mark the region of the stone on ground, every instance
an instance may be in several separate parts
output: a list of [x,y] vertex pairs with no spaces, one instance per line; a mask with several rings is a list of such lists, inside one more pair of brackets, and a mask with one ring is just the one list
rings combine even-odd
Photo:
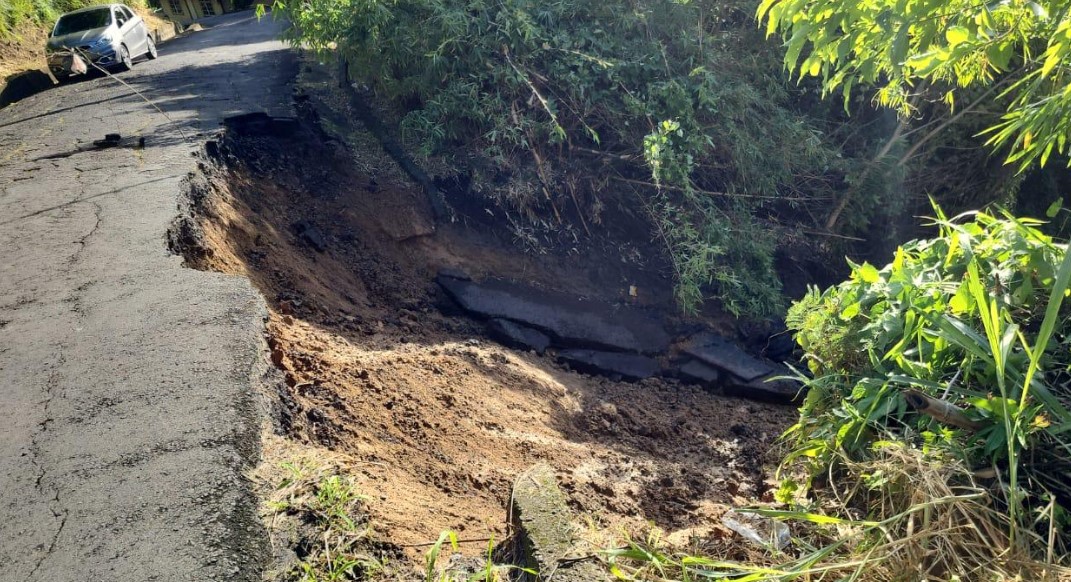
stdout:
[[558,486],[553,468],[545,464],[537,464],[522,474],[514,481],[512,514],[513,524],[517,531],[516,554],[520,563],[538,573],[538,578],[526,575],[525,580],[545,580],[552,579],[556,582],[607,582],[609,578],[598,564],[590,560],[574,560],[582,557],[587,552],[578,552],[572,514],[568,507],[566,498]]

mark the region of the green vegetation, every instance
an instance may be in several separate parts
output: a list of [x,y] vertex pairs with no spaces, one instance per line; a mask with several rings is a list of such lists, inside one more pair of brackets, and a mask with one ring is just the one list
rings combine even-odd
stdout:
[[292,537],[300,557],[290,571],[278,573],[275,579],[308,582],[351,580],[368,580],[384,569],[383,559],[377,555],[372,533],[363,508],[364,500],[351,480],[325,468],[308,464],[282,463],[285,475],[275,486],[266,505],[267,514],[266,519],[273,533],[285,528],[284,523],[294,524]]
[[294,43],[346,57],[355,77],[373,88],[381,102],[395,105],[411,144],[471,177],[472,193],[493,201],[517,220],[547,232],[593,233],[634,215],[645,220],[678,284],[678,301],[685,310],[695,310],[704,299],[715,298],[731,313],[757,315],[780,312],[784,306],[772,258],[778,249],[792,248],[802,255],[840,257],[846,251],[843,235],[882,239],[871,226],[882,223],[881,234],[895,236],[890,223],[922,193],[990,201],[1014,192],[1014,182],[998,177],[980,183],[978,167],[986,163],[967,130],[954,151],[937,149],[947,142],[931,137],[922,149],[912,149],[906,164],[883,164],[885,154],[908,153],[910,143],[887,145],[887,134],[896,129],[861,96],[850,105],[858,113],[850,118],[836,105],[818,99],[820,89],[811,83],[793,84],[783,70],[783,49],[765,40],[752,18],[757,1],[657,0],[592,2],[516,0],[309,0],[275,5],[293,25],[288,34]]
[[[939,237],[908,243],[899,248],[892,263],[880,270],[868,264],[852,265],[851,280],[824,291],[813,290],[790,310],[788,322],[806,353],[813,380],[798,424],[788,433],[795,450],[785,460],[806,459],[812,475],[824,474],[837,454],[855,458],[866,454],[874,442],[892,433],[918,439],[928,448],[955,450],[969,466],[987,465],[1002,467],[1013,498],[1008,500],[1014,518],[1019,502],[1017,471],[1025,469],[1035,502],[1047,503],[1055,493],[1071,501],[1071,466],[1039,456],[1065,457],[1069,450],[1064,437],[1071,429],[1071,393],[1067,389],[1069,358],[1066,337],[1071,328],[1063,300],[1071,273],[1071,262],[1064,260],[1066,248],[1034,228],[1034,221],[979,212],[950,220],[938,214]],[[902,392],[909,388],[966,408],[968,417],[982,426],[976,431],[942,424],[910,410]],[[1023,456],[1025,448],[1039,454]]]
[[[1063,303],[1071,280],[1071,257],[1064,246],[1037,230],[1033,221],[977,212],[950,220],[938,212],[939,237],[902,245],[891,264],[880,270],[868,264],[853,265],[851,280],[822,292],[814,290],[790,310],[788,320],[806,354],[813,377],[799,423],[787,433],[792,449],[784,463],[802,462],[811,478],[829,473],[841,459],[867,459],[878,442],[905,440],[926,453],[957,458],[966,468],[991,470],[1002,486],[997,501],[1008,511],[1010,544],[1028,537],[1023,532],[1058,533],[1052,540],[1063,553],[1071,503],[1071,410],[1068,307]],[[965,409],[965,422],[947,422],[910,410],[908,389]],[[787,480],[785,496],[801,484]]]
[[1060,0],[977,2],[970,0],[924,1],[878,0],[763,0],[757,14],[768,23],[768,34],[781,33],[787,42],[786,66],[800,76],[820,77],[824,93],[841,92],[847,100],[853,88],[878,85],[878,102],[899,110],[905,116],[912,114],[920,85],[937,84],[949,106],[966,105],[960,97],[968,88],[985,87],[979,98],[989,101],[995,93],[1004,97],[1005,115],[987,131],[990,145],[1010,147],[1009,163],[1018,162],[1023,169],[1038,161],[1043,166],[1053,153],[1066,154],[1071,123],[1071,93],[1067,89],[1071,66],[1071,2]]

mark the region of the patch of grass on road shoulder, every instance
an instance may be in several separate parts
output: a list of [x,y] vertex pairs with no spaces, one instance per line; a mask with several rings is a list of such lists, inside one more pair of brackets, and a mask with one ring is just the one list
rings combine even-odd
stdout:
[[452,531],[441,532],[437,540],[420,546],[427,547],[422,566],[408,563],[401,549],[378,536],[365,497],[358,488],[343,459],[334,457],[329,451],[296,445],[266,435],[266,459],[253,474],[261,501],[261,516],[270,536],[274,565],[264,577],[271,582],[316,582],[339,581],[388,582],[504,582],[512,579],[510,574],[531,571],[515,566],[496,563],[492,554],[496,552],[495,540],[488,540],[486,556],[482,559],[463,558],[458,552],[459,537]]
[[366,500],[359,492],[352,478],[346,475],[339,464],[309,452],[283,462],[262,465],[257,472],[262,501],[261,514],[268,529],[277,566],[266,578],[277,581],[374,580],[384,571],[385,557],[374,540],[365,505]]

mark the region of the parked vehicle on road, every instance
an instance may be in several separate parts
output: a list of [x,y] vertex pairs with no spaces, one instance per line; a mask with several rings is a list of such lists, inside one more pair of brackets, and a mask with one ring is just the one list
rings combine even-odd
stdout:
[[134,58],[145,56],[150,59],[156,58],[157,52],[155,42],[142,18],[124,4],[110,4],[87,7],[63,14],[58,20],[46,44],[46,52],[49,69],[56,78],[61,81],[95,67],[116,70],[127,70],[132,67]]

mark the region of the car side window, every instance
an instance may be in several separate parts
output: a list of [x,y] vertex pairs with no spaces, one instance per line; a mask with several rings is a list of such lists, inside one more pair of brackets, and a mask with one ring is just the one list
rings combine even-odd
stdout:
[[126,14],[127,18],[132,20],[135,16],[133,12],[128,7],[124,6],[123,6],[119,8],[122,11]]
[[124,26],[128,19],[127,17],[121,9],[115,9],[115,15],[116,25],[120,28]]

